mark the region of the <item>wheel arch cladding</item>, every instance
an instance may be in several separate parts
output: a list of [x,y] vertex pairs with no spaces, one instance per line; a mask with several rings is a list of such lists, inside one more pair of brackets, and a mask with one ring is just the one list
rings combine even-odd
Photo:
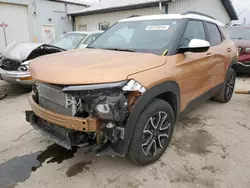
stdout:
[[235,69],[233,70],[237,71],[238,63],[238,59],[234,58],[232,61],[232,62],[229,67],[228,70],[228,72],[230,68]]
[[111,148],[117,155],[121,156],[125,156],[128,150],[131,139],[138,119],[141,113],[145,108],[154,98],[158,98],[164,100],[169,103],[172,107],[174,111],[176,119],[177,119],[180,113],[180,89],[178,84],[174,81],[167,81],[151,88],[144,93],[137,101],[132,110],[128,118],[125,128],[125,133],[124,140],[119,140],[118,142],[109,144]]

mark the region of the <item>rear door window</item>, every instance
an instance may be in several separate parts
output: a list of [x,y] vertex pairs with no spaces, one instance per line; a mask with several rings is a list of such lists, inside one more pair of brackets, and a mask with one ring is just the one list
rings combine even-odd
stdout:
[[222,37],[220,32],[217,26],[218,25],[216,25],[212,23],[206,23],[207,27],[208,34],[209,38],[209,43],[210,41],[211,46],[215,46],[221,44],[222,42]]
[[180,47],[188,47],[189,43],[192,39],[199,39],[206,40],[206,38],[204,26],[202,21],[189,21],[188,23],[185,31],[181,41]]

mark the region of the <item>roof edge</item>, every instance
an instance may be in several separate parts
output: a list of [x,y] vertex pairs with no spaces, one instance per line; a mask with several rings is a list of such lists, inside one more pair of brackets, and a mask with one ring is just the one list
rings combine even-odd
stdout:
[[105,13],[119,11],[135,9],[141,8],[145,8],[149,7],[158,6],[160,2],[164,5],[165,4],[168,2],[170,2],[173,0],[161,0],[163,1],[156,2],[140,3],[139,4],[127,5],[115,7],[105,8],[106,9],[101,9],[86,11],[83,10],[84,12],[69,13],[69,15],[76,16],[82,16],[96,14],[101,13]]
[[231,1],[229,0],[221,0],[221,1],[225,8],[227,12],[231,19],[232,20],[237,20],[239,19],[238,14],[237,14],[235,9]]
[[47,1],[51,1],[55,2],[68,4],[77,5],[81,6],[90,7],[88,4],[83,3],[79,3],[65,0],[49,0]]

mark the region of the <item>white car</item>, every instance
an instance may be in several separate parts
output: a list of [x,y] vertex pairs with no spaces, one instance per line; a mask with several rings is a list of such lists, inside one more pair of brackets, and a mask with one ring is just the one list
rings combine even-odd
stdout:
[[103,33],[103,31],[78,31],[74,32],[70,32],[60,36],[49,44],[35,43],[24,43],[18,42],[14,43],[7,47],[0,57],[0,79],[10,83],[25,85],[30,86],[34,84],[36,80],[33,80],[29,71],[29,64],[31,60],[40,56],[61,52],[69,50],[85,48]]

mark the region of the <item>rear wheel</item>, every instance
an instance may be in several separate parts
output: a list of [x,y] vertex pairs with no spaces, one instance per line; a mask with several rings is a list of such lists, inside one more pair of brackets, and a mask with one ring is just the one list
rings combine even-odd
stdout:
[[136,124],[130,146],[129,153],[130,158],[136,163],[140,165],[147,165],[152,163],[159,159],[165,151],[168,146],[172,136],[175,121],[174,114],[172,107],[166,102],[162,100],[158,99],[154,99],[143,111],[140,116]]
[[234,69],[230,68],[228,72],[227,77],[224,84],[222,89],[219,94],[215,96],[215,100],[219,102],[226,103],[230,101],[233,95],[235,86],[236,78],[236,73]]

